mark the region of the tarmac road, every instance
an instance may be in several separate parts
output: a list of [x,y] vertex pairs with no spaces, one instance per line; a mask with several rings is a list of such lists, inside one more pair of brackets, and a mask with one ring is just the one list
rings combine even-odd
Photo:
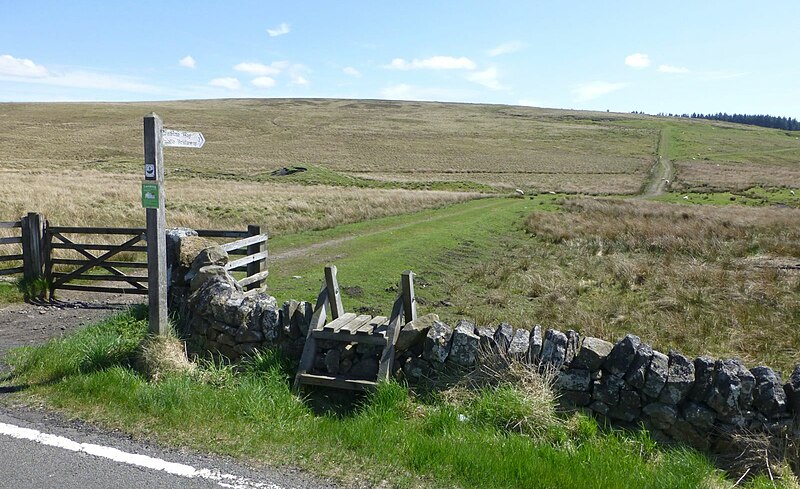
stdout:
[[197,489],[228,487],[243,489],[336,488],[335,484],[315,478],[297,470],[253,469],[230,459],[161,448],[147,443],[132,440],[119,433],[106,433],[79,422],[69,422],[49,412],[1,407],[0,412],[0,488],[74,489],[181,488]]

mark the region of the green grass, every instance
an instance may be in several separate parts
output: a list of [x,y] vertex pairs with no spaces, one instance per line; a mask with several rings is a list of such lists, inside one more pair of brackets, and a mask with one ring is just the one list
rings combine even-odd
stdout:
[[[668,193],[651,199],[656,201],[687,204],[735,205],[744,206],[766,206],[779,204],[794,207],[800,207],[800,194],[792,195],[789,188],[770,188],[754,187],[743,191],[729,192],[678,192]],[[690,197],[685,200],[685,196]]]
[[0,282],[0,305],[14,303],[18,303],[23,301],[23,295],[19,288],[15,283],[9,282]]
[[[526,328],[538,324],[563,330],[571,329],[611,341],[633,332],[663,352],[673,348],[689,355],[710,355],[717,358],[739,357],[751,367],[761,363],[790,372],[799,360],[800,336],[792,326],[800,321],[800,276],[793,270],[780,267],[797,264],[796,210],[754,205],[735,205],[718,195],[693,195],[693,201],[728,205],[684,205],[631,200],[590,199],[559,207],[565,197],[546,194],[524,199],[483,199],[434,210],[276,238],[269,243],[273,257],[297,248],[307,250],[303,255],[270,262],[269,292],[280,300],[314,300],[322,282],[324,264],[337,264],[345,308],[350,311],[387,315],[393,301],[400,273],[407,268],[415,271],[419,314],[436,313],[450,325],[465,317],[484,327],[504,321]],[[331,241],[330,246],[313,247]]]
[[[270,241],[270,253],[278,255],[288,249],[305,247],[321,242],[332,240],[335,244],[314,250],[296,258],[274,261],[270,265],[269,291],[279,299],[315,300],[323,277],[323,267],[330,263],[337,265],[339,282],[344,292],[344,304],[349,311],[358,309],[389,314],[401,272],[410,269],[417,273],[417,294],[421,301],[421,311],[434,311],[433,302],[446,298],[453,283],[464,279],[464,270],[473,265],[490,260],[492,255],[498,248],[500,237],[510,233],[523,238],[521,223],[526,215],[536,209],[551,209],[558,196],[548,194],[526,199],[497,198],[476,200],[434,211],[427,211],[337,227],[333,229],[275,238]],[[459,311],[437,310],[444,317],[455,319]]]
[[[468,394],[462,402],[437,397],[415,398],[404,387],[394,383],[381,385],[375,393],[356,401],[353,410],[337,414],[315,414],[308,403],[290,393],[291,366],[277,354],[268,351],[238,369],[205,365],[191,373],[169,376],[152,384],[129,366],[135,350],[147,330],[143,310],[126,313],[44,346],[14,350],[10,360],[16,368],[14,382],[31,384],[29,389],[16,396],[45,401],[47,405],[98,423],[169,444],[236,456],[271,464],[292,464],[351,483],[364,478],[373,482],[384,480],[398,487],[532,488],[637,487],[668,488],[725,487],[732,484],[701,454],[684,448],[660,448],[644,433],[628,434],[600,429],[595,421],[582,415],[540,417],[533,429],[518,433],[516,421],[531,415],[526,393],[506,384]],[[758,478],[744,487],[765,487]],[[536,404],[538,410],[554,408],[546,402]]]

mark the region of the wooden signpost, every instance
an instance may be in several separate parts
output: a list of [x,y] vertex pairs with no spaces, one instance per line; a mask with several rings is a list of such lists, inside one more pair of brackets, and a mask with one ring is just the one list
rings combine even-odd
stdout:
[[144,117],[144,168],[145,178],[142,184],[142,204],[146,211],[146,230],[148,274],[149,330],[151,334],[165,335],[169,329],[167,309],[166,221],[165,209],[163,146],[201,148],[206,140],[201,133],[184,131],[164,130],[162,121],[156,113]]

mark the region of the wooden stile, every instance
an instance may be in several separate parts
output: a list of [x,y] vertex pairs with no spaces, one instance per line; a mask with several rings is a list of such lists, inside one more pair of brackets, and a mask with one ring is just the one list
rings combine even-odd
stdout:
[[[320,386],[352,390],[367,390],[373,388],[379,382],[389,380],[392,372],[395,352],[395,346],[400,330],[405,323],[416,318],[416,311],[413,282],[414,274],[410,271],[403,272],[400,283],[401,292],[394,302],[390,319],[383,316],[374,317],[343,312],[336,276],[336,267],[328,265],[325,269],[325,279],[319,295],[307,336],[294,385],[295,393],[304,385]],[[312,372],[316,350],[317,340],[328,340],[349,343],[363,343],[382,347],[377,376],[375,380],[367,380],[345,375],[331,375]],[[327,309],[332,308],[332,321],[326,324]],[[333,314],[333,305],[337,303],[338,315]]]

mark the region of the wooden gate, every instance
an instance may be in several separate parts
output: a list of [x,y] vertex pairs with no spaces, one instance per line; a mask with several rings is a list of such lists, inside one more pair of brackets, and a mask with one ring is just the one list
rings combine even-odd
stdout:
[[[48,226],[44,234],[45,246],[49,258],[45,265],[45,275],[50,281],[51,300],[56,289],[67,290],[112,293],[139,294],[147,294],[147,268],[145,236],[145,228],[110,228],[88,227]],[[57,258],[54,250],[66,250],[72,252],[70,258]],[[54,265],[77,267],[68,272],[54,271]],[[99,243],[99,241],[116,240],[123,239],[122,243]],[[102,285],[88,285],[87,282],[102,282]],[[112,287],[108,282],[121,284]]]
[[[107,293],[148,294],[147,255],[145,228],[116,228],[47,226],[44,232],[43,245],[46,255],[44,275],[49,279],[51,300],[56,290],[68,290]],[[269,273],[266,269],[267,253],[266,249],[267,235],[260,233],[260,227],[251,225],[247,231],[197,230],[198,236],[209,238],[239,238],[232,242],[222,243],[221,246],[232,258],[225,268],[232,272],[241,272],[246,275],[238,281],[246,290],[259,289]],[[68,271],[55,271],[56,266],[61,270],[71,267],[76,267]],[[70,253],[71,257],[63,257],[64,253]]]
[[[0,228],[4,231],[3,236],[0,236],[0,246],[3,253],[0,257],[0,276],[15,274],[21,274],[24,270],[22,249],[9,251],[8,246],[13,245],[22,245],[21,229],[22,225],[21,219],[17,221],[0,222]],[[9,264],[13,266],[9,268]]]

